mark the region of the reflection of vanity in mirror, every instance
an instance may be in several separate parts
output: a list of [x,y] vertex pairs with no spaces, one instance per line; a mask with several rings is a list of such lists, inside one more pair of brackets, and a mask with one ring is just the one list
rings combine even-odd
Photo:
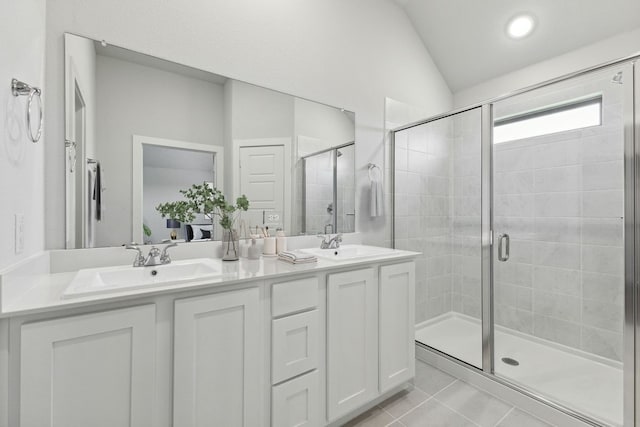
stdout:
[[[65,34],[66,248],[117,246],[130,242],[160,243],[169,239],[173,231],[177,241],[221,240],[220,227],[204,216],[197,217],[189,224],[179,224],[161,216],[155,207],[162,203],[181,200],[180,190],[205,182],[222,190],[230,201],[244,193],[250,201],[250,209],[241,216],[246,229],[262,226],[275,230],[282,227],[288,235],[347,232],[355,232],[355,177],[354,114],[350,112],[74,35]],[[239,231],[244,238],[244,226]]]

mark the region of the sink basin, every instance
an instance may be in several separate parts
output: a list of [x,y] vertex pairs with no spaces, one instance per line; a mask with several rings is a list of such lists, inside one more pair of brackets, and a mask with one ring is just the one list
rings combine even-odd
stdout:
[[359,245],[341,245],[340,248],[334,249],[321,249],[317,248],[301,249],[303,252],[315,255],[316,257],[333,261],[345,261],[361,259],[391,254],[396,251],[393,249],[373,246]]
[[164,265],[149,267],[139,267],[123,266],[87,269],[80,269],[62,296],[63,299],[75,298],[84,296],[117,292],[128,290],[182,283],[184,282],[222,276],[219,266],[211,259],[202,258],[189,260],[177,261]]

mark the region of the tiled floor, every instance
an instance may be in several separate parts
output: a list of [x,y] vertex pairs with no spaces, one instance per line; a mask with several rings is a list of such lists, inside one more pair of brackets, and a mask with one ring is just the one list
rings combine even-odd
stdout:
[[501,427],[549,427],[546,423],[493,396],[424,363],[417,360],[415,386],[412,390],[403,392],[394,396],[348,423],[345,425],[351,427],[382,427],[386,426],[397,427]]

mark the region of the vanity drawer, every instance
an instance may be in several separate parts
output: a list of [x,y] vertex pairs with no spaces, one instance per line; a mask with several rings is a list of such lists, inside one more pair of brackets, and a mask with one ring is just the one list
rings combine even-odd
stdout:
[[318,370],[314,371],[279,385],[272,388],[272,425],[286,427],[314,427],[320,425],[320,408],[319,379]]
[[287,282],[273,284],[272,293],[272,316],[277,317],[300,311],[307,309],[311,309],[316,307],[318,302],[318,279],[315,277],[310,278],[295,280]]
[[278,383],[310,370],[317,368],[318,364],[318,344],[319,339],[318,322],[318,310],[315,310],[273,320],[272,329],[272,384]]

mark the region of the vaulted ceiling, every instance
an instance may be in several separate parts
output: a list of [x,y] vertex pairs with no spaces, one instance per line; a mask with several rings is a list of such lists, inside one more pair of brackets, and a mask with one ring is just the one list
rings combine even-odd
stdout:
[[[456,92],[484,81],[619,34],[640,28],[640,0],[410,0],[394,0],[403,7],[452,91]],[[532,14],[537,22],[534,32],[526,38],[515,40],[506,35],[507,22],[513,17],[524,12]]]

